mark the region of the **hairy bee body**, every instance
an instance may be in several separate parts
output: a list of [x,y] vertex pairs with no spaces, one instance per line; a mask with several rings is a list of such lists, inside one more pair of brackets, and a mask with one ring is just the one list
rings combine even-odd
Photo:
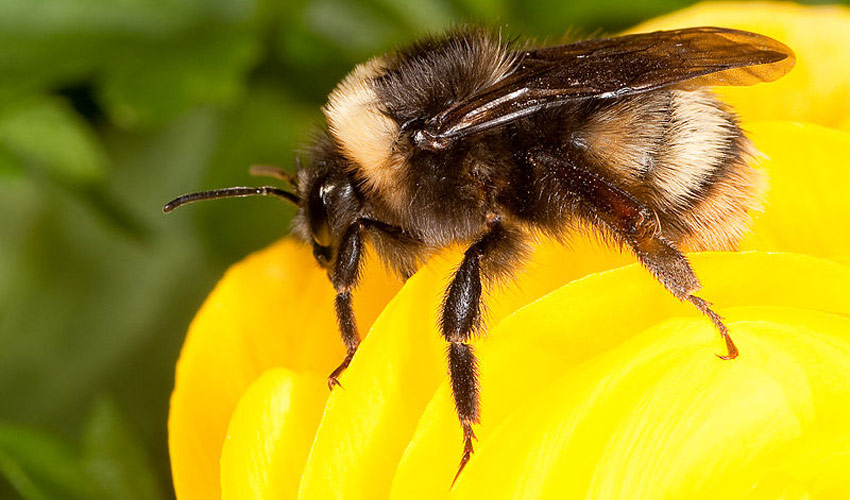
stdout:
[[722,28],[701,27],[584,41],[553,47],[515,49],[484,30],[460,29],[358,65],[330,95],[324,111],[328,127],[319,132],[295,175],[262,166],[257,172],[282,178],[294,186],[294,193],[271,187],[237,187],[185,195],[166,205],[165,211],[196,200],[237,196],[276,195],[298,205],[294,231],[311,244],[318,263],[325,268],[336,291],[335,310],[347,355],[328,379],[331,389],[351,362],[360,342],[351,297],[358,284],[364,245],[371,242],[380,257],[404,277],[410,276],[436,251],[457,243],[467,248],[445,292],[438,327],[448,346],[448,365],[455,406],[464,437],[460,471],[473,454],[473,425],[479,422],[479,389],[472,334],[483,329],[482,311],[488,285],[510,275],[526,257],[529,243],[540,236],[566,241],[574,230],[588,230],[626,249],[676,298],[690,303],[712,321],[726,343],[726,359],[736,358],[737,350],[724,323],[705,300],[693,294],[701,287],[683,250],[732,249],[746,232],[751,212],[760,208],[763,176],[747,162],[755,153],[732,112],[706,88],[712,85],[750,85],[779,78],[794,66],[793,52],[779,42],[757,34]]
[[[652,211],[658,231],[678,246],[696,250],[733,248],[748,228],[751,210],[759,209],[763,184],[760,172],[747,164],[755,150],[738,125],[735,115],[708,90],[665,88],[626,97],[581,100],[546,109],[436,151],[417,148],[411,137],[402,132],[403,125],[433,114],[493,84],[496,75],[509,74],[519,62],[507,52],[507,48],[480,31],[458,37],[428,41],[388,58],[373,60],[357,68],[332,94],[325,109],[331,133],[321,144],[342,151],[339,168],[349,174],[368,213],[409,233],[419,244],[401,243],[381,235],[373,236],[381,257],[407,277],[435,250],[456,243],[470,243],[486,231],[488,219],[494,213],[521,226],[522,231],[540,233],[563,240],[576,228],[605,230],[594,210],[583,205],[571,168],[579,168],[624,190]],[[528,155],[545,150],[571,164],[561,170],[535,165]],[[303,219],[302,234],[309,234]],[[604,234],[616,241],[617,234]]]

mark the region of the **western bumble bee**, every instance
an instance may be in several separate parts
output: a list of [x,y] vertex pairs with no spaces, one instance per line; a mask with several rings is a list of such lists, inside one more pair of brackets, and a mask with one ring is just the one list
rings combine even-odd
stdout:
[[280,197],[297,205],[294,231],[311,244],[316,261],[327,270],[336,294],[335,310],[347,355],[327,379],[331,390],[352,360],[360,342],[351,297],[360,276],[364,244],[370,241],[383,261],[406,279],[436,251],[457,243],[467,248],[445,292],[438,328],[448,344],[448,367],[464,445],[458,475],[473,453],[474,426],[479,420],[479,389],[476,358],[469,341],[474,332],[483,329],[482,306],[488,284],[509,277],[528,255],[529,241],[541,236],[565,240],[576,230],[589,229],[632,251],[645,268],[677,299],[691,303],[711,320],[725,342],[724,360],[739,354],[725,325],[706,300],[693,295],[701,286],[682,250],[733,249],[749,226],[750,212],[759,208],[764,181],[760,172],[747,163],[756,151],[739,126],[736,115],[707,89],[716,85],[748,85],[778,79],[794,66],[794,52],[778,41],[753,33],[717,27],[701,27],[580,41],[566,45],[537,48],[520,48],[481,28],[463,28],[425,39],[357,66],[331,93],[323,110],[327,121],[294,173],[262,166],[252,173],[279,177],[293,189],[236,187],[183,195],[164,206],[166,212],[191,201],[262,194]]

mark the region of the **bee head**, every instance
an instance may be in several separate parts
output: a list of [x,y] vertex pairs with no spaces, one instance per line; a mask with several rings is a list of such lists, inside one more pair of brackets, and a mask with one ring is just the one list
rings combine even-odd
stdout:
[[329,268],[334,259],[339,242],[344,232],[360,216],[361,204],[352,179],[347,172],[344,165],[346,161],[341,155],[335,154],[331,145],[326,141],[319,141],[305,167],[298,170],[296,182],[296,190],[300,197],[299,209],[294,222],[295,231],[305,240],[312,244],[314,257],[322,267]]

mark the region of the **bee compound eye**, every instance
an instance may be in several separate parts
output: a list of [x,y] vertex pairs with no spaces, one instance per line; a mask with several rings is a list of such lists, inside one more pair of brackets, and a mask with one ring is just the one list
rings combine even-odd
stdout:
[[310,192],[307,205],[307,216],[311,234],[315,244],[324,247],[328,247],[331,243],[331,239],[328,218],[328,214],[325,195],[326,189],[323,183],[317,183]]

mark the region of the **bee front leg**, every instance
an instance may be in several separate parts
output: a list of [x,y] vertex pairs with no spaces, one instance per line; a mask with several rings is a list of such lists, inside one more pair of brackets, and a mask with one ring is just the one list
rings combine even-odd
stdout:
[[352,305],[352,297],[351,293],[358,283],[362,261],[362,224],[358,221],[349,226],[344,233],[339,246],[331,278],[332,283],[337,293],[335,300],[335,308],[339,329],[346,348],[346,355],[342,362],[328,377],[328,386],[332,391],[335,386],[340,385],[338,378],[350,364],[360,342],[356,321]]
[[455,480],[468,462],[474,450],[472,442],[475,437],[472,426],[479,422],[479,388],[476,358],[472,346],[468,343],[473,333],[482,326],[482,277],[489,281],[510,273],[516,262],[522,258],[525,248],[522,232],[502,223],[497,216],[492,216],[486,233],[465,251],[463,260],[457,269],[444,297],[440,325],[441,333],[449,343],[448,360],[452,391],[457,413],[463,432],[464,446],[460,465]]

